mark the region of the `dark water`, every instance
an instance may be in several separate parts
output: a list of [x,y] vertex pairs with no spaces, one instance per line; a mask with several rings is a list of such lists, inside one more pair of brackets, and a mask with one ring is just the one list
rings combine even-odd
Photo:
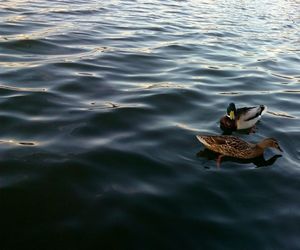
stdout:
[[[9,0],[0,2],[0,211],[1,233],[0,249],[252,249],[300,249],[300,148],[300,69],[300,6],[298,0],[228,1],[223,0],[211,1],[124,1],[75,1]],[[266,114],[258,125],[258,131],[253,135],[238,135],[246,140],[257,141],[265,137],[276,137],[284,151],[283,157],[273,159],[267,167],[258,168],[252,163],[224,161],[220,170],[216,168],[216,162],[196,155],[204,147],[194,138],[197,133],[221,134],[217,123],[231,100],[239,106],[262,104],[268,105],[270,113]],[[264,158],[269,159],[277,152],[267,149]]]

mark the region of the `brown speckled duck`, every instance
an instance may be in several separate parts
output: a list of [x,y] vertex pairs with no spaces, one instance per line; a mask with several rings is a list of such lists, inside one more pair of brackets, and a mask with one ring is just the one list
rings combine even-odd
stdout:
[[279,145],[275,138],[267,138],[256,144],[250,143],[243,140],[235,136],[227,136],[223,135],[221,136],[217,136],[197,135],[196,137],[204,146],[210,150],[220,154],[217,160],[217,166],[220,166],[222,156],[227,156],[242,159],[251,159],[263,155],[265,149],[269,147],[275,148],[282,152],[282,150]]

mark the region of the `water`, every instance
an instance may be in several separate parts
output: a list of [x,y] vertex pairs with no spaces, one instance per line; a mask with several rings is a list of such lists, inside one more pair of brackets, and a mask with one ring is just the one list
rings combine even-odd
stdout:
[[[300,104],[299,36],[300,6],[296,0],[230,1],[221,0],[213,1],[124,1],[75,1],[10,0],[1,2],[0,19],[0,191],[1,250],[29,247],[33,249],[285,249],[300,249],[300,200],[299,196],[300,182],[299,148]],[[237,135],[249,141],[258,141],[265,137],[276,137],[284,151],[283,157],[276,157],[265,167],[228,160],[223,162],[221,168],[217,170],[215,160],[196,156],[203,147],[194,136],[199,133],[222,134],[217,124],[229,102],[235,102],[239,107],[260,104],[268,105],[269,111],[258,125],[257,133],[251,135],[243,134]],[[265,153],[266,160],[272,158],[277,152],[268,149]]]

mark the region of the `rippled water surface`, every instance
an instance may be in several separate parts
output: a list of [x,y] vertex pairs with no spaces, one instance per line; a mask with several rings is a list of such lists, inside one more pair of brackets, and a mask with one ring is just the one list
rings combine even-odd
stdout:
[[[1,249],[31,248],[38,249],[300,249],[300,163],[300,119],[300,3],[296,0],[229,1],[225,0],[150,1],[146,0],[127,1],[7,0],[0,3],[0,191]],[[203,147],[194,136],[199,133],[221,134],[217,121],[225,112],[229,101],[239,106],[266,104],[269,111],[257,126],[256,134],[237,134],[243,139],[256,142],[265,137],[276,137],[284,151],[283,157],[271,158],[277,153],[273,150],[266,150],[267,167],[258,167],[254,164],[226,160],[218,170],[215,160],[196,155]]]

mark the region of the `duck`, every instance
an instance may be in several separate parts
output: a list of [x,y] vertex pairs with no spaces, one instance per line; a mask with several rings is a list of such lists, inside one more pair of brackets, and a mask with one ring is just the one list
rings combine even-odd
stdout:
[[254,127],[257,122],[261,119],[262,115],[266,113],[268,107],[264,105],[260,105],[251,107],[245,107],[236,109],[236,107],[234,103],[230,103],[227,108],[227,114],[220,119],[220,126],[222,130],[227,131],[232,131],[250,129]]
[[240,159],[252,159],[263,155],[265,148],[274,148],[282,152],[283,152],[275,138],[266,138],[257,143],[251,143],[243,140],[238,137],[234,136],[226,135],[196,135],[197,139],[208,149],[219,154],[217,161],[217,165],[219,168],[221,161],[222,157],[227,156]]

